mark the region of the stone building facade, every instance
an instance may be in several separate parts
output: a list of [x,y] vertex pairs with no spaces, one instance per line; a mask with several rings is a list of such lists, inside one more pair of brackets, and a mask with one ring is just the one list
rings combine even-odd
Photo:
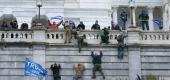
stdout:
[[[84,34],[86,36],[85,40],[88,44],[88,47],[83,47],[81,53],[78,52],[78,49],[74,38],[72,38],[72,43],[66,44],[64,43],[65,35],[64,37],[65,32],[61,30],[56,31],[54,30],[30,30],[24,31],[18,30],[4,31],[0,31],[0,80],[53,80],[52,75],[50,68],[50,65],[56,62],[62,66],[61,73],[62,80],[68,80],[72,79],[74,74],[73,67],[74,64],[80,63],[84,64],[86,68],[84,76],[84,80],[91,80],[92,70],[93,66],[91,62],[92,59],[90,55],[90,51],[95,51],[97,54],[99,51],[103,51],[103,57],[102,62],[103,71],[106,76],[106,80],[136,80],[137,76],[138,75],[144,78],[151,75],[155,77],[160,80],[170,80],[170,43],[169,21],[169,9],[169,0],[135,0],[135,5],[133,11],[132,10],[134,26],[137,26],[137,28],[130,28],[126,31],[128,36],[125,41],[126,46],[125,51],[124,58],[121,60],[117,58],[117,42],[115,36],[119,35],[120,31],[110,31],[109,38],[109,44],[100,44],[100,37],[97,31],[88,31],[90,30],[81,31],[81,34]],[[122,8],[126,9],[127,12],[130,13],[128,0],[43,0],[43,6],[41,10],[41,14],[46,14],[49,18],[53,16],[58,15],[64,16],[66,20],[74,20],[78,25],[79,21],[83,21],[89,29],[96,19],[98,20],[102,27],[109,26],[112,19],[115,22],[119,23],[119,13]],[[38,13],[38,9],[36,6],[36,0],[0,0],[0,15],[7,14],[13,14],[17,18],[19,25],[24,22],[28,23],[30,27],[32,18]],[[26,57],[27,57],[42,65],[49,73],[47,78],[41,78],[24,76],[24,62]],[[142,9],[148,10],[149,16],[149,24],[151,28],[150,31],[143,31],[139,29],[138,24],[138,20],[137,16]],[[154,19],[163,19],[163,30],[159,31],[155,26],[153,22]],[[97,73],[97,80],[102,80],[102,77]],[[130,25],[130,14],[128,19],[128,25]]]
[[[76,22],[77,25],[80,21],[83,21],[85,25],[86,23],[87,29],[91,29],[90,28],[95,21],[96,20],[98,20],[100,25],[103,27],[106,27],[111,25],[111,21],[112,19],[115,23],[119,23],[120,21],[120,19],[119,18],[121,9],[123,8],[127,11],[128,15],[128,22],[127,27],[130,26],[130,8],[129,0],[82,0],[42,0],[42,1],[41,15],[47,15],[49,19],[54,16],[59,15],[64,17],[66,21],[67,20],[72,20]],[[140,0],[134,0],[134,5],[133,18],[134,26],[140,26],[139,23],[140,22],[138,19],[139,14],[143,9],[148,11],[149,17],[149,23],[150,29],[151,31],[155,30],[159,30],[158,29],[153,22],[153,20],[158,19],[162,20],[164,24],[164,30],[169,30],[168,24],[169,18],[169,4],[168,0],[144,0],[146,1]],[[16,1],[10,0],[1,0],[0,10],[0,15],[5,14],[12,14],[16,17],[18,22],[19,22],[19,25],[21,25],[21,23],[28,23],[30,27],[31,24],[32,18],[33,17],[37,14],[38,14],[38,9],[36,6],[36,1],[41,1],[41,0],[20,0]]]

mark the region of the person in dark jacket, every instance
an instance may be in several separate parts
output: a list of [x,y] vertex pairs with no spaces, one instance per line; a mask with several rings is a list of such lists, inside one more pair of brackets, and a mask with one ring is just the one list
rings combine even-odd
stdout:
[[100,30],[100,25],[98,24],[98,20],[95,21],[95,24],[92,25],[91,30]]
[[18,24],[16,20],[12,20],[10,23],[10,24],[13,30],[14,29],[18,29]]
[[124,9],[123,9],[120,15],[121,24],[122,30],[126,30],[126,26],[127,18],[127,14]]
[[22,23],[21,26],[21,30],[28,30],[28,24],[26,23]]
[[1,26],[1,30],[8,30],[9,28],[8,23],[7,25],[7,21],[3,21],[2,25]]
[[85,26],[81,20],[80,23],[77,27],[78,30],[85,30]]
[[124,45],[124,40],[127,36],[127,33],[126,35],[123,31],[121,34],[115,37],[115,39],[117,39],[118,44],[117,45],[118,53],[118,57],[119,59],[123,59],[124,51],[125,43]]
[[101,50],[100,53],[100,55],[94,54],[93,50],[91,53],[92,58],[93,58],[92,62],[94,65],[92,73],[94,73],[92,75],[92,79],[95,79],[96,77],[96,71],[99,71],[103,77],[104,80],[105,78],[105,76],[102,70],[101,64],[102,62],[102,58],[103,54]]
[[58,64],[55,63],[51,65],[51,69],[53,72],[53,76],[54,80],[61,80],[60,70],[61,68],[60,64],[56,65]]
[[100,33],[101,39],[101,43],[104,43],[108,44],[109,42],[109,32],[107,28],[105,28],[101,30]]
[[146,29],[149,30],[149,26],[148,23],[149,17],[146,11],[144,10],[142,10],[142,12],[139,16],[140,21],[141,19],[142,29],[145,30],[145,25],[146,27]]

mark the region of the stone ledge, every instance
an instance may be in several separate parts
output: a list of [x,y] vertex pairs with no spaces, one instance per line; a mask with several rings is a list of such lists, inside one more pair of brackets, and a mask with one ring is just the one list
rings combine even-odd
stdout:
[[[45,45],[47,47],[56,47],[60,46],[62,48],[63,47],[67,47],[67,48],[71,47],[78,48],[77,45],[76,45],[73,43],[66,44],[68,43],[64,44],[66,43],[57,43],[53,44],[44,42],[0,42],[0,46],[1,48],[5,48],[9,46],[26,46],[30,47],[36,45]],[[132,47],[130,48],[137,47],[139,48],[144,47],[165,47],[168,48],[166,47],[170,48],[170,44],[142,44],[138,43],[130,44],[127,43],[125,48],[128,47]],[[88,46],[82,47],[82,50],[84,50],[84,48],[91,48],[95,47],[102,48],[117,48],[117,44],[101,44],[103,45],[99,44],[89,44]]]

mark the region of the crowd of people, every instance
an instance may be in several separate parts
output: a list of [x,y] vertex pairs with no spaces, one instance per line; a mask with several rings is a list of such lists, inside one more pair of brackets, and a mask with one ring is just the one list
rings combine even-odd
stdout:
[[[65,43],[71,43],[71,39],[73,34],[75,37],[78,41],[77,40],[78,46],[78,47],[82,46],[81,42],[85,40],[82,40],[86,38],[86,36],[85,35],[81,36],[79,36],[79,34],[81,30],[85,30],[86,28],[86,27],[82,20],[77,26],[74,21],[70,20],[66,20],[66,21],[61,20],[60,22],[55,22],[55,21],[51,23],[49,20],[48,24],[49,22],[48,26],[46,26],[47,29],[54,30],[58,30],[60,25],[63,25],[65,32]],[[119,24],[115,22],[112,19],[111,23],[111,26],[109,26],[102,28],[101,27],[98,20],[96,20],[94,24],[91,26],[91,30],[98,30],[99,32],[99,34],[101,38],[101,43],[105,43],[108,44],[109,42],[109,30],[120,30],[118,31],[126,30],[127,26],[128,14],[123,8],[122,11],[119,16],[120,21]],[[142,10],[138,17],[141,23],[141,26],[142,30],[149,30],[149,26],[148,23],[149,17],[147,11],[143,10]],[[2,21],[0,27],[1,25],[0,30],[11,30],[11,29],[13,30],[18,29],[18,24],[17,20],[12,20],[10,21]],[[21,25],[21,29],[24,30],[28,29],[28,24],[26,23],[22,23]],[[36,21],[33,21],[31,27],[37,26],[36,25]],[[158,23],[160,24],[159,20],[157,20],[157,24]],[[79,48],[79,51],[81,51],[81,48]],[[162,26],[159,28],[162,29]]]
[[2,21],[2,23],[0,29],[3,30],[7,30],[11,29],[14,30],[18,28],[18,24],[16,20],[10,20],[12,21],[7,22],[9,21]]
[[[127,21],[129,20],[128,17],[129,14],[128,13],[125,9],[122,9],[119,16],[118,17],[118,22],[114,22],[112,19],[111,24],[112,25],[108,27],[108,30],[126,30],[127,28]],[[49,25],[45,27],[48,29],[54,30],[58,30],[60,25],[63,24],[63,27],[65,23],[68,22],[69,27],[72,29],[86,30],[85,29],[86,27],[85,26],[83,22],[84,21],[80,21],[80,23],[76,26],[74,21],[70,20],[68,21],[64,21],[62,20],[58,23],[54,22],[50,23],[49,21]],[[136,21],[141,23],[139,23],[140,25],[142,30],[147,30],[151,29],[148,27],[150,27],[148,22],[149,18],[148,13],[146,10],[142,10],[140,14],[138,16],[138,20],[140,21]],[[17,20],[13,20],[9,21],[1,20],[0,29],[3,30],[18,29],[18,24]],[[99,24],[97,23],[99,23],[97,19],[93,25],[92,24],[91,30],[100,30],[101,28]],[[163,28],[162,23],[162,21],[158,19],[152,21],[157,25],[159,29],[162,29]],[[24,25],[24,29],[28,27],[29,27],[27,23],[23,23],[25,24],[21,27],[21,29]],[[32,23],[31,27],[33,26],[37,26],[33,23],[35,23],[35,21],[33,22]]]
[[[101,51],[98,53],[97,53],[93,51],[91,51],[92,62],[93,66],[92,71],[92,76],[91,77],[92,79],[96,79],[96,73],[97,71],[100,72],[101,76],[102,74],[103,79],[105,79],[105,77],[102,67],[102,62],[103,52]],[[79,64],[75,64],[74,63],[73,68],[75,75],[73,75],[73,79],[71,80],[83,80],[84,70],[85,72],[86,68],[84,64],[78,63]],[[50,68],[51,68],[53,75],[54,80],[61,80],[61,76],[60,73],[62,68],[60,64],[59,64],[53,63],[55,64],[52,64]]]

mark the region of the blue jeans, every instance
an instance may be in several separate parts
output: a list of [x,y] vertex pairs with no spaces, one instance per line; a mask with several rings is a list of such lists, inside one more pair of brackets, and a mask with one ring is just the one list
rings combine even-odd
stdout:
[[145,30],[145,25],[146,27],[146,29],[149,30],[149,28],[148,21],[142,21],[142,29]]
[[121,24],[122,30],[126,30],[126,21],[121,21]]
[[117,50],[118,48],[118,57],[119,59],[123,59],[124,51],[124,46],[122,46],[118,45]]

